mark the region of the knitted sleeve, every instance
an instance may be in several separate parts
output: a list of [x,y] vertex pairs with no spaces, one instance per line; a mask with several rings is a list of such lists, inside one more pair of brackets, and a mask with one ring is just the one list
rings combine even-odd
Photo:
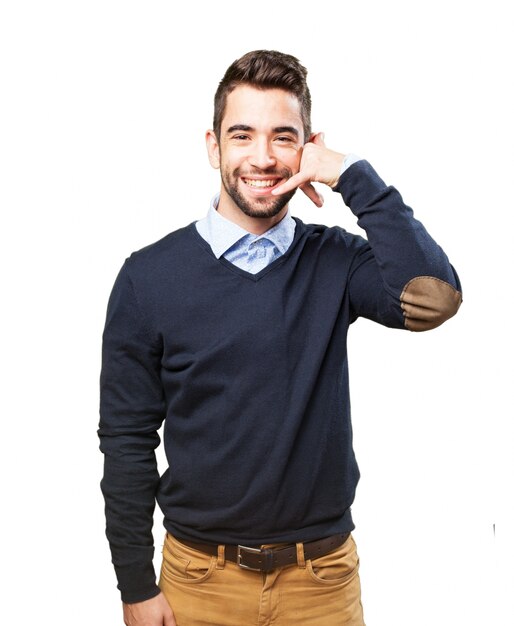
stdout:
[[359,226],[366,231],[368,243],[361,247],[353,263],[349,286],[351,303],[354,317],[363,316],[388,326],[404,328],[414,331],[423,331],[437,327],[456,313],[462,300],[459,280],[445,253],[436,243],[403,200],[399,192],[393,187],[386,185],[367,161],[362,160],[355,163],[342,174],[334,190],[341,193],[345,202],[357,217]]
[[103,339],[102,366],[100,381],[100,423],[99,428],[100,448],[104,455],[104,474],[101,485],[105,500],[106,530],[123,602],[136,602],[151,598],[159,593],[152,561],[154,551],[152,531],[155,496],[159,480],[155,452],[160,440],[157,432],[164,418],[165,410],[164,396],[159,376],[161,348],[159,338],[151,329],[144,317],[141,304],[138,300],[129,273],[129,263],[126,262],[118,276],[110,297]]

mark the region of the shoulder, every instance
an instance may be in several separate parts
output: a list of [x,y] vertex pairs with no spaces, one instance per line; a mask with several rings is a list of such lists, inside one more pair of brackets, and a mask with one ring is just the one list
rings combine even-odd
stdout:
[[195,227],[193,222],[170,233],[169,233],[157,241],[145,246],[138,250],[133,252],[129,257],[136,262],[147,262],[166,254],[171,254],[185,246],[191,245],[191,230]]
[[147,278],[149,274],[157,273],[165,273],[177,268],[177,264],[184,263],[185,259],[190,258],[191,250],[195,250],[194,221],[188,225],[178,229],[166,235],[157,241],[131,253],[127,259],[125,265],[127,270],[134,279],[143,277]]
[[342,250],[349,252],[358,250],[368,245],[366,239],[359,235],[350,233],[340,226],[330,226],[312,223],[305,224],[297,218],[294,218],[300,226],[304,230],[305,234],[306,243],[314,247],[320,248]]

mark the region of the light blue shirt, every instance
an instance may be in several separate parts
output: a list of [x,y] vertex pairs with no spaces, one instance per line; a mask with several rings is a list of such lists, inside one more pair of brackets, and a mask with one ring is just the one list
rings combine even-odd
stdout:
[[219,193],[213,199],[206,217],[196,222],[196,227],[200,235],[209,243],[216,258],[223,257],[238,267],[253,274],[260,271],[270,263],[285,253],[293,241],[296,224],[288,210],[285,216],[273,227],[261,235],[252,234],[220,214],[216,209],[219,199]]
[[[293,241],[296,223],[288,211],[281,221],[261,235],[252,234],[217,212],[219,193],[212,200],[207,216],[197,221],[195,225],[199,233],[209,244],[216,258],[223,257],[241,269],[253,274],[257,273],[285,253]],[[348,154],[345,158],[340,174],[361,158],[354,154]]]

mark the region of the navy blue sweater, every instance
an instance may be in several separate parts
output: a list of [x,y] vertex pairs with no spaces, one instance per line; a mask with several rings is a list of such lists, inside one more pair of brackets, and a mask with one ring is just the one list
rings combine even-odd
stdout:
[[[393,187],[387,187],[368,163],[360,161],[343,173],[337,187],[367,233],[368,241],[336,227],[307,224],[296,218],[295,239],[286,253],[254,276],[215,256],[192,223],[129,257],[119,273],[109,303],[103,343],[100,437],[106,464],[102,487],[106,502],[107,533],[123,600],[132,603],[158,594],[152,562],[153,553],[152,524],[155,499],[163,510],[165,528],[179,538],[210,542],[252,545],[288,541],[306,541],[353,529],[350,510],[359,476],[352,445],[346,343],[349,324],[361,315],[390,327],[425,330],[436,326],[455,313],[460,303],[459,282],[442,249],[431,238]],[[170,468],[159,478],[154,450],[159,443],[157,431],[165,419],[164,446]]]

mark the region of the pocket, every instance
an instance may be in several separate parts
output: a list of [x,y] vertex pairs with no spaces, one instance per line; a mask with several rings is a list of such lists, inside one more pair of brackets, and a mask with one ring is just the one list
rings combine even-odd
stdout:
[[339,548],[328,554],[315,559],[306,561],[306,568],[310,576],[316,583],[324,585],[331,585],[346,584],[358,576],[359,560],[355,543],[351,535]]
[[216,557],[195,550],[181,543],[168,533],[165,539],[162,555],[163,555],[161,571],[161,576],[165,579],[177,582],[181,582],[189,584],[196,584],[207,580],[215,569],[216,561]]

